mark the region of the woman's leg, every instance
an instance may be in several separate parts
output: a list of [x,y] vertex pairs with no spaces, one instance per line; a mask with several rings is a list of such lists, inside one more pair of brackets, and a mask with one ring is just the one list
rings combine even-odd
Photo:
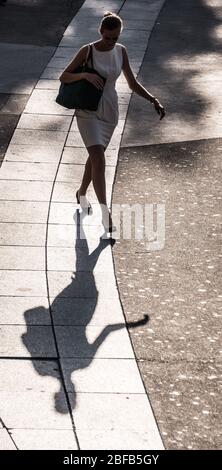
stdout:
[[[91,183],[92,179],[92,166],[90,156],[89,156],[86,162],[83,176],[81,185],[79,189],[79,195],[85,196],[83,195],[85,195],[89,185]],[[105,153],[106,148],[107,147],[102,147]]]
[[112,231],[116,229],[113,225],[111,216],[107,205],[106,194],[105,168],[105,157],[104,152],[105,148],[101,145],[95,145],[88,148],[89,156],[91,161],[92,169],[92,178],[94,189],[96,193],[98,201],[100,205],[102,213],[102,221],[104,226],[107,231]]
[[79,189],[79,196],[81,196],[85,195],[89,185],[92,180],[92,169],[91,160],[89,156],[86,162],[85,167],[81,185]]
[[94,145],[89,147],[88,146],[89,157],[91,162],[91,166],[92,172],[91,170],[93,184],[95,192],[97,196],[99,203],[104,205],[107,206],[106,197],[106,193],[105,170],[105,162],[104,147],[101,145]]

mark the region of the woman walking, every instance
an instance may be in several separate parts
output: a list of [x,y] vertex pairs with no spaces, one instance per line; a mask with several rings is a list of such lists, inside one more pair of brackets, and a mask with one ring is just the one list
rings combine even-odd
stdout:
[[115,128],[118,123],[119,114],[118,107],[118,98],[115,86],[116,81],[123,70],[130,89],[151,102],[162,120],[165,114],[164,108],[157,99],[153,96],[136,80],[130,66],[127,53],[125,46],[117,42],[123,26],[121,18],[117,15],[110,12],[106,12],[100,24],[99,31],[102,38],[92,44],[93,66],[96,71],[106,79],[105,87],[102,79],[97,74],[84,72],[82,73],[73,73],[75,69],[84,63],[88,56],[89,50],[89,46],[85,45],[79,50],[74,58],[64,71],[60,77],[61,83],[69,83],[83,79],[86,79],[99,89],[103,89],[103,93],[96,111],[81,110],[76,110],[77,125],[89,155],[86,163],[81,185],[76,194],[77,202],[90,213],[91,206],[86,197],[87,188],[92,180],[95,192],[102,211],[102,222],[104,227],[107,232],[111,232],[115,230],[107,204],[106,195],[105,168],[105,151],[110,141]]

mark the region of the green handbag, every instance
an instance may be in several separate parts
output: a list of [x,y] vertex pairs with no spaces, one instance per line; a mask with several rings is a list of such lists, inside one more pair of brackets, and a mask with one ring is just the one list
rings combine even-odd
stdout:
[[[66,108],[71,109],[76,109],[89,110],[96,111],[98,107],[100,99],[103,93],[103,89],[99,89],[87,80],[83,79],[75,82],[69,83],[61,83],[56,101],[60,105]],[[80,73],[84,72],[97,74],[102,78],[105,86],[106,79],[97,72],[93,67],[93,63],[92,44],[90,44],[90,50],[87,58],[83,65],[79,66],[73,73]],[[92,67],[88,67],[87,64],[90,58],[91,60]]]

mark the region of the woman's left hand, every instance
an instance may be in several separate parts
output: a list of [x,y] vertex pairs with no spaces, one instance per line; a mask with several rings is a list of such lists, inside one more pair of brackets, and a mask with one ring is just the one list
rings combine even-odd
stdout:
[[160,103],[156,97],[153,102],[156,112],[160,115],[160,120],[162,120],[166,113],[164,108]]

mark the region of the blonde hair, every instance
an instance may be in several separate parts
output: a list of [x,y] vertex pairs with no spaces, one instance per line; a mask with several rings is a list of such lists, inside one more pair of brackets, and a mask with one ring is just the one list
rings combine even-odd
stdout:
[[123,28],[123,23],[121,18],[116,14],[109,11],[106,11],[104,14],[100,24],[100,33],[102,29],[104,29],[113,30],[119,27]]

